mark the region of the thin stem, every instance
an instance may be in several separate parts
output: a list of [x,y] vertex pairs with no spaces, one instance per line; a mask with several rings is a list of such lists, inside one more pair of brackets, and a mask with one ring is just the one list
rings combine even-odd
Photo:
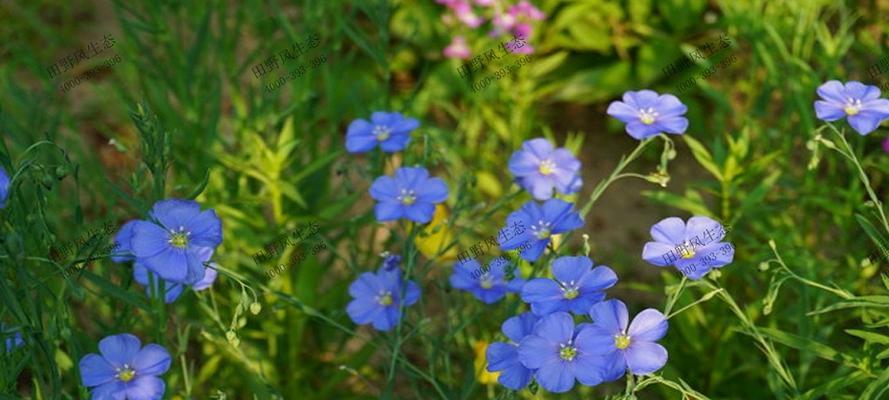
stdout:
[[889,220],[886,215],[882,204],[872,188],[870,182],[855,153],[848,141],[844,137],[843,133],[836,129],[832,124],[828,124],[834,132],[841,140],[848,154],[846,155],[855,166],[870,198],[876,207],[881,219],[883,226],[887,233],[889,233]]

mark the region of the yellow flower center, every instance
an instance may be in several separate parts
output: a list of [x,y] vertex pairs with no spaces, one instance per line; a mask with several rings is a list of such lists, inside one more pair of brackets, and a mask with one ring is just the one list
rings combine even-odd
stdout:
[[683,244],[683,245],[680,249],[680,254],[683,259],[688,259],[693,258],[696,254],[696,253],[693,246],[690,242],[686,240]]
[[118,374],[117,377],[120,381],[124,382],[128,382],[132,380],[133,379],[135,375],[135,371],[130,368],[126,365],[125,364],[123,370],[118,370]]
[[378,303],[383,306],[390,306],[393,302],[392,296],[389,292],[385,292],[385,293],[380,296],[379,295]]
[[639,119],[643,124],[650,125],[654,123],[658,114],[652,107],[647,109],[641,110],[639,112]]
[[574,299],[574,298],[578,297],[579,293],[578,289],[576,288],[570,288],[565,290],[564,289],[563,296],[564,298],[570,300]]
[[559,354],[561,359],[568,361],[572,361],[575,357],[577,353],[577,351],[575,347],[568,345],[570,346],[566,346],[561,349]]
[[484,275],[480,281],[480,286],[484,289],[489,289],[493,287],[494,285],[493,281],[489,277],[485,276]]
[[182,232],[174,233],[171,238],[169,242],[175,247],[181,248],[185,248],[188,243],[188,239],[187,234]]
[[853,116],[859,113],[861,108],[861,102],[859,99],[855,99],[847,98],[847,102],[844,110],[847,115]]
[[383,141],[387,140],[390,136],[390,131],[387,127],[381,126],[375,126],[372,133],[374,134],[377,140],[382,142]]
[[631,342],[630,337],[630,336],[623,334],[619,335],[614,336],[614,342],[616,347],[621,350],[625,349],[629,347]]
[[545,176],[551,174],[555,171],[555,167],[556,167],[554,162],[550,160],[545,160],[540,163],[538,171]]
[[549,229],[543,228],[536,232],[536,237],[540,240],[546,239],[550,236],[551,232]]
[[399,197],[398,195],[398,200],[400,200],[403,205],[409,206],[415,203],[416,199],[415,192],[412,190],[402,189]]

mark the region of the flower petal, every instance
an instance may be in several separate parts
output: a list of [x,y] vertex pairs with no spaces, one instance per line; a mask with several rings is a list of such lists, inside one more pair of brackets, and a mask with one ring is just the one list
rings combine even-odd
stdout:
[[179,199],[168,199],[159,201],[154,205],[149,213],[150,216],[157,221],[168,230],[177,230],[181,227],[188,227],[191,220],[200,214],[200,206],[196,201]]
[[116,368],[122,367],[125,363],[132,365],[134,358],[139,351],[141,346],[140,340],[135,336],[131,334],[118,334],[103,338],[99,343],[99,350],[103,357],[112,365]]
[[142,348],[134,357],[132,367],[138,375],[160,375],[168,371],[171,363],[171,358],[167,350],[163,347],[157,344],[151,343]]
[[638,120],[638,109],[635,108],[626,103],[619,101],[613,101],[609,106],[607,110],[607,114],[625,123]]
[[686,228],[685,224],[682,219],[675,217],[671,217],[662,220],[652,226],[650,233],[653,239],[658,242],[674,245],[683,242]]
[[591,308],[589,314],[596,327],[612,335],[623,333],[627,328],[629,318],[626,305],[621,301],[616,299],[612,299],[595,304]]
[[165,382],[155,376],[147,375],[143,376],[138,376],[133,380],[127,383],[126,388],[127,400],[159,400],[162,398],[165,391]]
[[540,319],[531,312],[525,312],[519,315],[509,318],[501,325],[501,330],[507,338],[516,343],[519,343],[524,337],[533,333],[533,330],[536,324]]
[[564,256],[556,259],[552,262],[552,272],[556,280],[565,283],[574,281],[575,282],[580,281],[583,276],[591,270],[593,263],[588,257],[582,256]]
[[664,366],[668,358],[667,350],[662,346],[656,343],[641,341],[631,342],[629,347],[624,352],[626,359],[628,368],[633,374],[640,375],[650,374],[658,370]]
[[563,312],[557,312],[546,316],[535,326],[534,335],[538,336],[555,343],[566,343],[573,339],[574,331],[574,321],[570,314]]
[[79,363],[81,379],[83,386],[89,387],[98,386],[113,380],[116,374],[115,367],[98,354],[92,353],[82,358]]
[[668,328],[668,323],[665,317],[660,311],[650,308],[636,315],[631,323],[627,332],[632,340],[653,342],[659,340],[665,335]]
[[520,343],[518,349],[519,361],[526,367],[532,369],[538,369],[543,365],[551,361],[559,361],[558,353],[559,351],[559,344],[535,335],[527,335]]
[[536,374],[537,382],[547,391],[555,393],[563,393],[569,391],[574,387],[575,379],[570,367],[559,361],[545,363],[538,370]]
[[678,257],[675,253],[671,255],[670,253],[674,251],[674,246],[658,242],[647,242],[644,246],[642,256],[643,260],[651,264],[661,267],[672,265],[673,263]]
[[370,151],[377,143],[377,139],[372,133],[374,125],[363,119],[357,119],[352,121],[347,129],[346,140],[346,148],[349,153],[357,153]]
[[816,100],[814,103],[814,108],[816,112],[816,117],[821,120],[830,122],[841,119],[846,116],[846,114],[842,103],[837,103],[820,100]]

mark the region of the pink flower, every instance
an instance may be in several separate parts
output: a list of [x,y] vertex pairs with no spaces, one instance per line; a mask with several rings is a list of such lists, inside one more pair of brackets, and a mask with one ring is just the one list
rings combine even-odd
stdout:
[[887,153],[889,153],[889,137],[887,137],[886,140],[883,141],[883,150]]
[[509,8],[509,13],[517,17],[524,16],[531,20],[541,20],[545,18],[545,16],[542,11],[537,8],[532,4],[526,0],[523,0],[517,4]]
[[514,26],[512,32],[516,37],[524,40],[528,40],[532,33],[532,26],[528,23],[519,23]]
[[490,6],[494,4],[494,0],[475,0],[475,3],[480,6],[485,7],[486,7]]
[[515,26],[516,22],[516,18],[512,14],[505,13],[501,14],[498,14],[493,17],[492,22],[494,26],[494,30],[491,32],[491,36],[497,37],[511,30]]
[[475,28],[481,25],[485,20],[476,15],[473,11],[471,4],[462,0],[457,0],[448,5],[450,6],[456,15],[458,19],[466,25],[472,28]]
[[467,59],[470,57],[471,53],[469,48],[464,37],[460,36],[455,36],[452,41],[443,51],[443,55],[448,58]]

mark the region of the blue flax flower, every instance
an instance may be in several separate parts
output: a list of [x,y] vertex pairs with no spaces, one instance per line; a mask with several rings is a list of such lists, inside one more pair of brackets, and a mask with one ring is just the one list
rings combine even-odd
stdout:
[[585,329],[597,338],[597,342],[604,342],[604,344],[596,348],[595,353],[602,356],[603,376],[604,381],[614,381],[623,376],[627,370],[636,375],[651,374],[664,366],[668,358],[667,350],[656,342],[667,333],[668,323],[665,317],[660,311],[649,308],[637,314],[628,327],[628,313],[626,305],[619,300],[613,299],[598,303],[592,307],[589,313],[594,322]]
[[206,254],[207,247],[212,252],[222,241],[221,221],[213,210],[202,211],[196,201],[172,199],[156,202],[149,214],[153,222],[137,221],[132,227],[129,249],[137,262],[167,281],[178,283],[192,284],[203,279],[206,259],[201,255]]
[[536,200],[546,200],[552,198],[554,189],[562,194],[570,194],[579,191],[582,183],[579,174],[581,163],[566,149],[562,148],[554,149],[550,142],[542,138],[536,138],[523,143],[522,149],[513,153],[509,161],[509,170],[516,178],[518,184],[530,193]]
[[590,258],[583,256],[563,256],[554,260],[552,264],[552,272],[555,279],[543,278],[538,278],[531,280],[524,285],[521,295],[523,301],[530,304],[533,312],[539,316],[543,316],[557,311],[570,312],[580,315],[587,313],[592,305],[603,300],[605,296],[604,290],[616,285],[618,279],[614,271],[606,266],[600,266],[593,268],[593,263]]
[[351,153],[361,153],[369,151],[378,145],[385,152],[396,152],[404,149],[410,141],[410,133],[419,126],[419,122],[415,119],[405,117],[399,113],[375,112],[371,116],[371,121],[360,119],[353,120],[347,129],[346,144],[347,151]]
[[615,101],[610,104],[607,110],[608,114],[626,124],[625,128],[627,133],[635,139],[642,140],[664,132],[672,134],[683,134],[688,126],[688,120],[684,116],[688,108],[675,96],[668,94],[660,95],[656,92],[649,90],[624,92],[623,101]]
[[597,355],[600,351],[598,349],[612,341],[611,337],[604,339],[595,335],[588,329],[575,329],[573,318],[568,313],[557,312],[542,318],[535,327],[533,334],[527,336],[521,341],[518,349],[519,359],[525,367],[536,371],[536,381],[547,391],[561,393],[571,390],[575,383],[575,379],[584,385],[593,386],[602,382],[601,369],[601,357]]
[[82,358],[79,363],[82,384],[92,390],[92,399],[138,400],[161,399],[165,391],[165,382],[157,377],[170,369],[171,357],[165,348],[156,344],[149,344],[143,347],[136,336],[129,334],[119,334],[106,337],[99,342],[100,354],[91,353]]
[[735,248],[729,243],[720,241],[725,237],[725,229],[720,223],[710,218],[702,216],[696,216],[689,219],[687,224],[677,217],[667,218],[652,226],[650,233],[654,241],[647,242],[643,249],[642,258],[651,264],[662,267],[672,265],[679,269],[683,274],[693,280],[698,280],[713,268],[719,268],[732,262]]
[[518,210],[509,215],[507,219],[507,226],[501,232],[499,239],[502,250],[510,250],[524,247],[520,254],[522,258],[530,262],[536,261],[543,252],[547,245],[551,240],[551,236],[574,230],[584,225],[578,213],[572,210],[573,204],[557,199],[551,199],[544,202],[542,206],[533,201],[527,202]]
[[525,337],[531,334],[539,318],[532,313],[526,312],[517,316],[511,317],[504,322],[501,327],[502,332],[511,341],[507,343],[501,342],[490,343],[486,351],[487,369],[490,373],[499,371],[498,382],[509,389],[519,390],[527,386],[533,375],[534,371],[525,367],[519,360],[518,345]]
[[817,118],[826,121],[835,121],[846,117],[849,124],[861,135],[865,135],[875,130],[883,120],[889,118],[889,100],[880,98],[880,91],[877,86],[865,85],[856,81],[851,81],[844,84],[836,80],[831,80],[818,87],[817,92],[822,99],[814,101],[814,106]]
[[9,190],[10,179],[4,168],[0,167],[0,208],[4,208],[8,197]]
[[7,328],[4,324],[0,323],[0,330],[4,334],[0,337],[5,337],[5,349],[6,353],[12,352],[16,348],[24,345],[24,342],[21,333],[17,330],[13,328]]
[[[402,282],[401,270],[393,270],[389,271],[380,269],[377,273],[366,272],[361,274],[349,287],[349,293],[354,299],[347,305],[347,313],[354,322],[359,325],[370,324],[376,329],[382,331],[387,331],[396,326],[401,317],[400,308],[402,301],[406,307],[412,305],[418,301],[421,293],[418,285],[412,281]],[[406,291],[403,301],[401,297],[403,287]]]
[[441,178],[430,178],[427,169],[419,167],[404,167],[396,170],[394,177],[388,176],[381,176],[376,179],[369,189],[370,194],[377,202],[375,209],[375,214],[378,221],[390,221],[403,218],[420,223],[426,223],[431,220],[435,209],[435,204],[445,201],[448,195],[448,186]]
[[388,271],[396,270],[400,268],[402,257],[399,255],[392,255],[387,252],[384,258],[383,263],[381,269]]
[[499,301],[509,292],[518,293],[526,280],[519,278],[508,280],[506,276],[506,267],[510,264],[504,258],[496,258],[489,265],[487,269],[483,269],[475,258],[467,262],[459,262],[455,265],[449,282],[454,288],[470,292],[479,300],[487,304],[491,304]]

